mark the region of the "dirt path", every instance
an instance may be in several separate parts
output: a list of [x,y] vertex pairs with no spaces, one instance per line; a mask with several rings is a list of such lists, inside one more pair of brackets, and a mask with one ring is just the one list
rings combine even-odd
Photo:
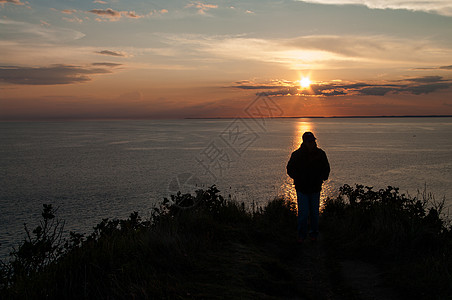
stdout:
[[302,245],[297,244],[294,246],[296,253],[293,265],[295,272],[298,276],[297,280],[300,284],[304,299],[346,299],[337,296],[335,290],[334,284],[331,282],[330,275],[330,271],[328,268],[327,257],[321,242],[322,241],[316,242],[305,241]]
[[338,299],[383,300],[390,300],[397,299],[391,290],[382,285],[381,274],[376,266],[370,264],[365,262],[348,260],[340,261],[333,261],[327,257],[322,239],[316,242],[306,241],[303,244],[295,246],[298,254],[294,263],[295,268],[302,286],[302,290],[305,291],[304,299],[330,299],[334,300]]
[[388,288],[382,285],[382,275],[376,266],[362,261],[352,260],[340,261],[340,263],[342,276],[346,284],[352,288],[356,292],[360,299],[367,300],[389,300],[396,299],[392,291]]

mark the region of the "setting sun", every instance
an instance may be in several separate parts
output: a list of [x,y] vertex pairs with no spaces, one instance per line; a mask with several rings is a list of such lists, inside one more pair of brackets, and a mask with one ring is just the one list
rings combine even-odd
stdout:
[[311,81],[308,77],[305,77],[301,78],[300,82],[300,86],[303,88],[308,88],[310,86],[311,82]]

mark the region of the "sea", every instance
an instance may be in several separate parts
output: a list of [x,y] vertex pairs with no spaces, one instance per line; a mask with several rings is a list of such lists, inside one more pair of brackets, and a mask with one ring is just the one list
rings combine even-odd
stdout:
[[294,200],[295,196],[292,180],[286,175],[286,165],[291,153],[300,146],[302,133],[311,130],[317,138],[317,143],[327,154],[331,167],[331,174],[322,191],[322,201],[337,196],[339,188],[345,184],[371,186],[376,190],[389,186],[398,187],[400,192],[413,196],[428,193],[437,201],[445,200],[445,213],[452,207],[452,117],[381,117],[377,118],[348,118],[200,119],[37,122],[0,122],[0,259],[4,257],[25,238],[24,223],[31,230],[38,224],[43,204],[52,204],[57,210],[57,217],[64,222],[65,232],[73,231],[88,234],[102,219],[127,218],[134,210],[144,218],[149,218],[154,207],[178,192],[189,193],[215,185],[223,197],[241,202],[251,209],[263,206],[271,199],[282,196]]

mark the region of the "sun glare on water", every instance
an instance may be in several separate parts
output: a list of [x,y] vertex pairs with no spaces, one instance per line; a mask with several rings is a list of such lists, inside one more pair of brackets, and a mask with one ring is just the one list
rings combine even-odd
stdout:
[[307,88],[311,85],[311,81],[308,77],[304,77],[298,82],[300,82],[300,86],[303,88]]

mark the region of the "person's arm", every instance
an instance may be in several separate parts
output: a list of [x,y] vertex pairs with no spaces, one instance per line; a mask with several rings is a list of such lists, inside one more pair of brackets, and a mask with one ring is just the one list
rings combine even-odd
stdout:
[[322,180],[326,181],[329,177],[330,171],[330,167],[329,162],[328,160],[325,152],[323,152],[323,161]]
[[294,178],[297,177],[297,173],[296,169],[295,162],[296,161],[294,153],[292,153],[290,158],[286,167],[287,171],[287,173],[292,179],[296,179]]

